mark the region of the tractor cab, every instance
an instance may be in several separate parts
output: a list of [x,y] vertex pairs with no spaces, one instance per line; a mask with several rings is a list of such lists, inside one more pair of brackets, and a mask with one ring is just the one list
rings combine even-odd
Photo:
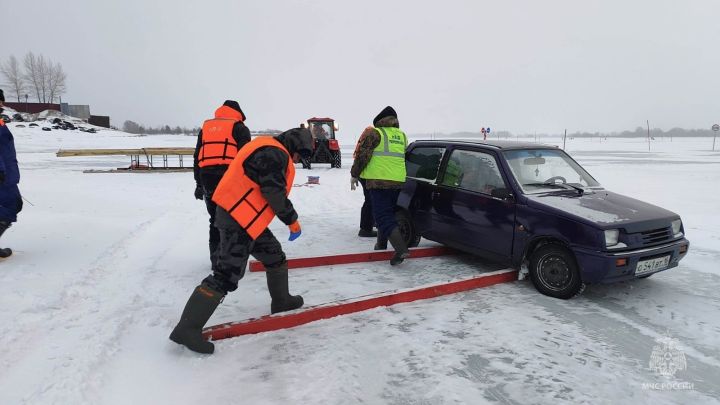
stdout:
[[[314,151],[309,163],[329,163],[331,168],[341,168],[341,154],[339,144],[335,136],[335,132],[339,130],[337,123],[331,118],[320,118],[314,117],[307,120],[307,127],[312,135],[314,142]],[[308,163],[305,168],[310,168]]]

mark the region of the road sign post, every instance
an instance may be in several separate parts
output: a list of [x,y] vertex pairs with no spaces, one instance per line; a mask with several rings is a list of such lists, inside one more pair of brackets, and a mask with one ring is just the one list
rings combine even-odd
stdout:
[[719,130],[720,132],[720,125],[716,124],[715,123],[712,127],[713,132],[714,130],[713,143],[713,152],[715,149],[715,145],[716,135]]

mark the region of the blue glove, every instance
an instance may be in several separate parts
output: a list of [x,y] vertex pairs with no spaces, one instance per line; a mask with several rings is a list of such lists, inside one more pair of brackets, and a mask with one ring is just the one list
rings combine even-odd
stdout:
[[298,221],[296,221],[287,227],[290,229],[289,241],[293,241],[299,237],[300,237],[302,233],[300,225]]

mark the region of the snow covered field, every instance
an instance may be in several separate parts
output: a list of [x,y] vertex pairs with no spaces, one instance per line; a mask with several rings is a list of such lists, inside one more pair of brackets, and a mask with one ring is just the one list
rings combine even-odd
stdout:
[[[0,296],[0,404],[320,404],[645,403],[720,403],[720,152],[711,152],[712,138],[655,140],[649,153],[644,139],[568,140],[567,150],[606,188],[659,205],[681,214],[692,248],[679,267],[642,281],[589,287],[580,298],[563,301],[541,296],[528,280],[316,322],[293,329],[218,341],[215,356],[199,356],[167,340],[192,289],[208,274],[207,216],[203,203],[194,199],[192,173],[84,174],[82,169],[128,166],[129,158],[55,158],[57,149],[169,146],[194,146],[195,137],[171,136],[139,137],[117,132],[38,131],[9,124],[15,136],[22,177],[21,190],[29,202],[0,244],[14,248],[14,256],[0,263],[0,283],[6,288]],[[320,175],[320,185],[294,188],[291,197],[300,215],[304,234],[296,242],[287,242],[287,228],[277,221],[272,226],[289,256],[369,251],[373,241],[356,237],[362,193],[349,191],[349,148],[342,169],[298,169],[296,183],[302,183],[308,175]],[[307,305],[472,275],[495,267],[465,256],[411,260],[395,268],[383,263],[290,271],[291,292],[303,294]],[[209,324],[256,317],[270,312],[264,274],[248,273],[237,291],[227,296]],[[661,377],[648,368],[653,348],[664,335],[676,339],[688,365],[671,377]]]

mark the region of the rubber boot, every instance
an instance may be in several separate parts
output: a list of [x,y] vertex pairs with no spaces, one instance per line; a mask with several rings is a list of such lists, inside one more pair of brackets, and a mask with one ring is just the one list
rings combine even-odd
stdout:
[[388,238],[395,251],[395,255],[391,258],[390,263],[392,265],[396,265],[402,263],[404,259],[410,256],[410,253],[407,247],[403,237],[398,227],[395,227],[391,233]]
[[268,268],[266,271],[266,276],[269,293],[272,299],[271,306],[271,314],[293,310],[302,307],[304,303],[302,296],[298,295],[294,296],[290,295],[288,283],[288,271],[287,264],[276,268]]
[[371,230],[364,229],[360,229],[358,233],[358,236],[361,237],[375,237],[377,236],[377,232],[371,229]]
[[375,247],[374,245],[374,250],[386,250],[387,248],[387,242],[388,242],[387,238],[383,237],[379,231],[377,233],[377,237]]
[[173,341],[184,346],[193,351],[204,354],[212,354],[214,351],[214,344],[205,340],[202,336],[202,329],[205,325],[223,298],[224,294],[209,287],[201,284],[193,292],[187,303],[181,316],[181,320],[174,329],[169,338]]
[[[0,258],[4,258],[8,257],[12,255],[12,250],[9,248],[0,248]],[[11,224],[9,222],[1,221],[0,222],[0,238],[4,232],[9,228]]]

